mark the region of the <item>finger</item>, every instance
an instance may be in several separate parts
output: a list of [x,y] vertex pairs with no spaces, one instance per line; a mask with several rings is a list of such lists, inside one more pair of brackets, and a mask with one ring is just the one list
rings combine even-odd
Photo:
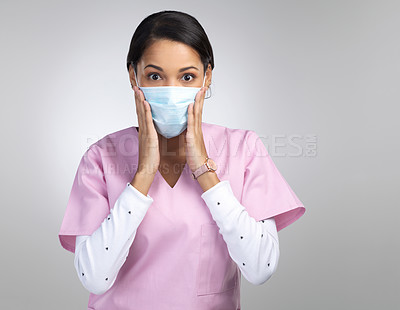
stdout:
[[193,129],[194,116],[193,115],[193,103],[190,103],[188,107],[188,117],[187,132],[192,133]]
[[150,129],[153,125],[152,115],[151,110],[150,104],[145,100],[144,95],[144,94],[141,89],[138,89],[139,96],[142,108],[143,118],[142,116],[142,121],[144,128],[144,133],[149,134],[150,130]]
[[199,90],[196,95],[195,98],[195,100],[193,108],[193,125],[194,127],[198,127],[198,123],[197,119],[198,109],[200,105],[200,102],[199,102],[201,95],[201,90]]
[[154,128],[155,130],[152,115],[151,108],[150,104],[145,100],[143,102],[145,113],[145,121],[147,129],[150,131],[150,129]]
[[204,98],[204,92],[202,87],[197,94],[196,93],[194,108],[194,124],[195,128],[201,128],[202,109]]
[[138,95],[142,104],[141,105],[143,109],[143,125],[145,125],[144,132],[150,133],[150,129],[154,129],[155,131],[155,126],[154,126],[151,108],[151,106],[145,99],[143,91],[139,88],[137,88],[138,92]]
[[142,92],[139,88],[135,86],[136,88],[136,98],[138,113],[138,117],[139,127],[142,131],[142,133],[146,133],[146,115],[144,105],[144,96]]
[[201,106],[199,108],[199,116],[200,126],[201,124],[202,118],[202,114],[203,110],[204,102],[206,91],[207,90],[206,87],[203,87],[202,92],[203,90],[202,94],[200,102],[201,102]]
[[140,104],[138,95],[136,86],[133,86],[134,96],[136,111],[138,121],[138,125],[140,129],[141,128],[141,124],[140,109]]

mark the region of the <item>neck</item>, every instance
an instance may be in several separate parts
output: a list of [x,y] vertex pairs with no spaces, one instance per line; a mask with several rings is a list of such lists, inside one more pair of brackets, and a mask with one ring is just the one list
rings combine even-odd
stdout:
[[168,139],[163,136],[157,132],[159,141],[160,156],[162,160],[176,162],[184,162],[186,158],[185,146],[185,142],[186,138],[185,139],[187,128],[181,134],[175,137]]
[[[186,159],[186,149],[185,151],[186,136],[187,128],[181,134],[175,137],[168,139],[163,136],[157,132],[158,137],[159,145],[160,156],[161,160],[171,162],[184,162]],[[135,127],[138,132],[139,132],[139,127]]]

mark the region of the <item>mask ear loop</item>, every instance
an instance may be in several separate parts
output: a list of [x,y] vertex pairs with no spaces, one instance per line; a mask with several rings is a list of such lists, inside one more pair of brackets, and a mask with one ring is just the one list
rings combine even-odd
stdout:
[[[211,97],[211,93],[208,97],[207,94],[208,92],[212,90],[208,87],[206,91],[206,94],[205,99],[207,99]],[[203,82],[203,86],[201,87],[204,87],[206,78],[206,74],[205,74]]]

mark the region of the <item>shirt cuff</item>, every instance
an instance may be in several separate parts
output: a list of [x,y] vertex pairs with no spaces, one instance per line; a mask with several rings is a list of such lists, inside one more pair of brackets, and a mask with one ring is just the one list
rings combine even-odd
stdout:
[[128,182],[127,185],[128,188],[132,189],[132,190],[136,197],[142,200],[144,201],[142,202],[153,202],[153,198],[147,194],[148,195],[145,195],[133,186]]
[[133,205],[135,212],[140,214],[142,218],[143,217],[154,200],[151,196],[145,195],[129,183],[127,185],[123,191],[118,199],[120,204],[125,208],[131,209]]

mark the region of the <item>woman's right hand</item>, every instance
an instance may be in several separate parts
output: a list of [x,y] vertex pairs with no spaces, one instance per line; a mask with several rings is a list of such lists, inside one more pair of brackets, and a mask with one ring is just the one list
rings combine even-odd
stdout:
[[[159,141],[158,135],[153,122],[150,105],[144,98],[144,94],[137,86],[133,86],[135,97],[136,110],[139,126],[138,137],[139,135],[139,155],[137,172],[131,184],[140,190],[138,187],[143,187],[143,192],[147,192],[158,169],[160,164]],[[137,179],[138,175],[141,178],[139,183]]]

